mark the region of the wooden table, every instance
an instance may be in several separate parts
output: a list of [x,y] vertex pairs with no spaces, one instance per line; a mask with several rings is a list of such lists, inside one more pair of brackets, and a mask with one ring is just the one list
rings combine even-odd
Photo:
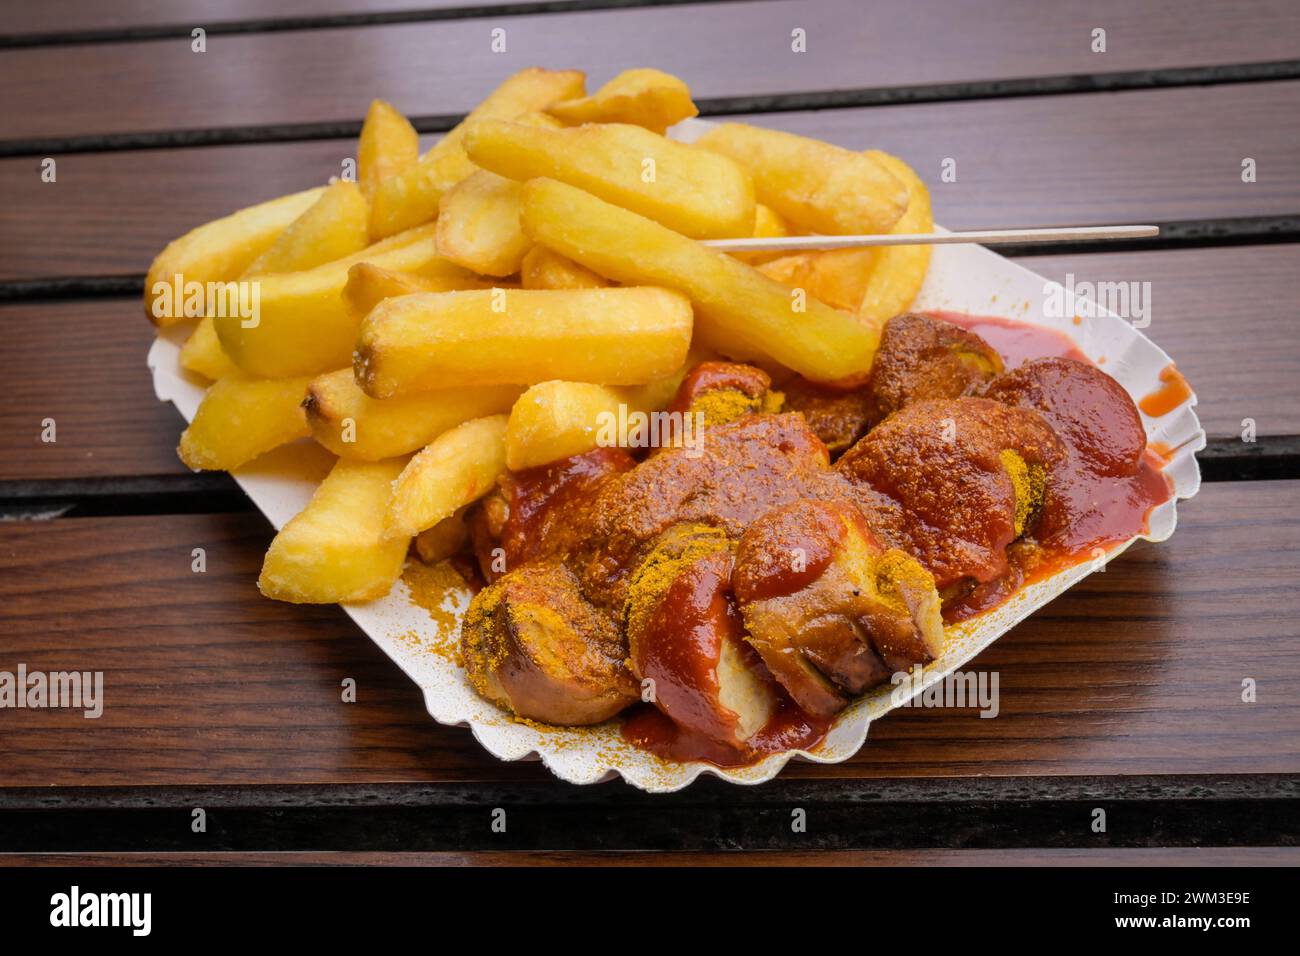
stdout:
[[[0,140],[0,307],[5,379],[0,398],[0,514],[0,611],[0,669],[104,671],[106,708],[98,721],[68,710],[0,710],[0,848],[9,862],[584,862],[1063,863],[1297,863],[1300,798],[1300,325],[1293,286],[1300,264],[1300,10],[1292,0],[1098,2],[1086,5],[1009,0],[993,7],[928,0],[692,3],[514,2],[503,12],[470,0],[283,0],[178,0],[165,15],[145,1],[47,0],[0,9],[0,73],[8,106]],[[154,398],[143,358],[152,334],[137,304],[144,268],[163,243],[199,222],[337,173],[371,97],[389,98],[433,138],[509,72],[531,64],[583,67],[597,83],[626,66],[655,65],[688,79],[706,116],[739,115],[855,148],[880,147],[900,154],[932,181],[937,217],[949,227],[1158,221],[1158,241],[1010,250],[1046,277],[1150,281],[1155,315],[1149,330],[1195,385],[1210,444],[1201,462],[1207,483],[1167,545],[1139,547],[1007,635],[971,666],[1000,673],[1001,715],[985,721],[973,710],[903,710],[876,724],[858,756],[836,767],[794,763],[771,785],[742,789],[704,780],[678,795],[651,798],[617,782],[582,789],[557,782],[537,763],[499,763],[462,730],[433,723],[416,689],[336,607],[297,607],[261,600],[253,583],[272,530],[225,476],[191,475],[174,457],[181,417]],[[808,832],[790,833],[793,807],[808,810]],[[358,702],[340,703],[342,678],[357,679]],[[207,549],[207,574],[191,573],[192,548]],[[510,814],[506,835],[488,827],[494,807]],[[938,182],[943,159],[957,160],[957,182]],[[508,53],[490,52],[490,31],[505,29]],[[194,807],[207,811],[207,833],[191,832]],[[191,50],[192,28],[206,29],[206,53]],[[791,52],[792,30],[806,31],[807,53]],[[57,443],[40,441],[45,418],[57,422]],[[1107,832],[1090,827],[1096,807],[1107,810]],[[1106,52],[1092,52],[1094,28],[1106,30]],[[1257,181],[1242,182],[1243,159],[1255,160]]]

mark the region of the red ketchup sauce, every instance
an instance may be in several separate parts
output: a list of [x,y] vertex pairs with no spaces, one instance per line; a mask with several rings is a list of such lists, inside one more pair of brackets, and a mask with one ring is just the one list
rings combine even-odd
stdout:
[[[1106,474],[1089,465],[1101,454],[1094,437],[1071,435],[1067,465],[1054,473],[1052,492],[1060,505],[1050,517],[1050,526],[1032,548],[1012,546],[1012,574],[945,607],[945,621],[964,620],[1003,602],[1019,587],[1105,553],[1108,549],[1148,530],[1150,510],[1168,500],[1173,490],[1163,470],[1169,458],[1169,448],[1147,446],[1135,472],[1126,475]],[[1008,319],[947,312],[930,312],[932,317],[956,324],[980,336],[1000,353],[1008,371],[1033,358],[1064,357],[1094,365],[1065,333]],[[1099,415],[1092,423],[1094,435],[1104,434],[1118,424]]]
[[[637,658],[641,674],[655,682],[658,706],[642,705],[623,721],[623,737],[664,758],[679,760],[705,760],[720,766],[743,766],[768,753],[815,745],[824,736],[830,722],[811,717],[798,708],[769,674],[757,654],[743,642],[744,627],[730,592],[732,561],[728,552],[716,552],[695,562],[674,580],[650,622]],[[740,650],[750,671],[759,674],[778,700],[766,724],[746,742],[749,749],[744,752],[719,741],[735,735],[735,717],[716,706],[718,686],[716,668],[724,639]]]

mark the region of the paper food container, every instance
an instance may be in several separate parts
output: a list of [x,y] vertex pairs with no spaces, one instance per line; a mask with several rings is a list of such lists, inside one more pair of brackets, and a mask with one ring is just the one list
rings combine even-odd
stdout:
[[[825,740],[811,752],[797,750],[771,755],[749,767],[723,769],[704,762],[670,763],[622,740],[617,720],[591,728],[553,728],[523,723],[476,695],[455,659],[459,627],[445,622],[462,617],[471,597],[467,589],[447,595],[441,624],[413,601],[404,581],[382,600],[343,606],[360,627],[422,690],[429,715],[439,723],[468,727],[485,749],[502,760],[540,759],[557,777],[575,784],[593,783],[619,776],[637,788],[654,792],[674,792],[706,772],[741,785],[772,780],[791,758],[831,764],[846,760],[863,746],[871,723],[966,663],[1019,622],[1128,548],[1137,537],[1018,591],[1008,603],[947,629],[947,649],[903,695],[888,684],[869,692],[837,716]],[[1172,359],[1130,323],[1089,303],[1076,310],[1072,295],[1058,285],[982,247],[971,245],[935,245],[927,280],[913,308],[996,316],[1063,331],[1091,361],[1097,362],[1137,400],[1161,388],[1160,372]],[[1176,408],[1155,419],[1142,415],[1149,442],[1167,450],[1171,498],[1151,512],[1146,540],[1160,542],[1175,531],[1177,500],[1193,497],[1201,477],[1194,453],[1206,445],[1191,396]],[[272,454],[235,473],[235,480],[278,530],[305,506],[320,476],[309,455]],[[179,347],[190,330],[188,325],[166,331],[151,347],[148,358],[158,399],[174,403],[186,420],[192,420],[205,387],[179,368]],[[687,141],[711,125],[694,120],[679,125],[672,134]],[[1059,303],[1064,295],[1065,309],[1044,308],[1049,298]]]

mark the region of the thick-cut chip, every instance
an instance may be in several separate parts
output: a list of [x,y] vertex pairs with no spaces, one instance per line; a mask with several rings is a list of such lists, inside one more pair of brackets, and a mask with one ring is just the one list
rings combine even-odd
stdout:
[[521,285],[526,289],[575,289],[608,287],[611,283],[599,275],[543,246],[533,245],[524,257],[520,267]]
[[464,506],[416,536],[414,544],[421,561],[430,565],[443,561],[462,551],[470,536],[469,524],[466,518],[470,506]]
[[591,450],[598,446],[603,416],[618,417],[620,406],[628,408],[628,398],[620,389],[592,383],[549,381],[532,386],[519,397],[510,412],[506,438],[506,463],[511,470],[517,471],[542,465]]
[[196,470],[232,470],[274,448],[310,434],[301,405],[302,399],[310,380],[305,378],[262,380],[237,375],[221,379],[208,389],[192,421],[182,434],[177,453],[185,465]]
[[349,310],[342,296],[351,266],[364,261],[386,268],[423,275],[474,279],[472,274],[437,255],[432,224],[387,239],[351,256],[309,270],[255,279],[258,292],[256,315],[249,319],[229,313],[217,316],[214,322],[224,350],[245,373],[266,378],[319,374],[350,364],[361,319]]
[[271,274],[301,271],[350,255],[366,247],[368,243],[368,206],[358,186],[353,182],[339,181],[327,188],[317,201],[282,232],[271,246],[261,253],[241,274],[242,279]]
[[863,298],[878,250],[872,248],[815,251],[786,255],[757,266],[759,271],[791,288],[800,288],[821,301],[838,309],[856,311]]
[[212,317],[204,317],[199,322],[180,350],[179,361],[182,368],[214,382],[227,376],[238,373],[238,368],[224,351],[217,336]]
[[394,484],[393,495],[384,519],[385,536],[405,539],[435,525],[462,507],[475,501],[492,490],[505,470],[505,437],[508,416],[501,414],[470,420],[442,434],[411,459]]
[[615,445],[624,437],[616,427],[619,422],[628,423],[629,431],[636,428],[636,416],[663,409],[671,400],[692,363],[688,360],[679,371],[655,382],[639,386],[608,386],[582,382],[548,381],[532,386],[521,395],[510,410],[506,441],[507,466],[514,471],[535,467],[589,451],[602,445]]
[[423,276],[384,268],[369,262],[361,262],[348,269],[348,278],[342,294],[347,307],[360,322],[382,299],[419,292],[434,292],[490,288],[493,284],[466,274],[435,276]]
[[[237,278],[252,261],[274,242],[281,232],[318,200],[325,187],[319,187],[252,206],[200,226],[172,242],[155,258],[146,275],[144,302],[145,313],[158,327],[167,327],[186,318],[202,316],[202,310],[186,313],[183,284],[232,281]],[[177,302],[176,287],[181,284],[182,299]]]
[[414,165],[382,182],[372,197],[371,232],[373,238],[386,237],[430,221],[437,216],[441,195],[477,169],[465,153],[462,144],[465,128],[475,120],[490,118],[513,119],[542,110],[556,102],[582,96],[584,92],[584,74],[580,71],[567,70],[553,71],[532,67],[511,76],[440,140]]
[[[906,311],[920,291],[927,273],[932,249],[931,245],[905,245],[875,249],[874,263],[868,275],[858,309],[860,317],[882,326],[887,320]],[[921,178],[903,161],[887,153],[872,151],[870,155],[907,185],[910,198],[907,210],[892,231],[899,234],[931,233],[934,227],[929,192]]]
[[339,460],[303,510],[279,531],[267,552],[257,586],[268,598],[295,603],[330,603],[372,600],[386,595],[402,571],[410,538],[386,538],[383,534],[384,517],[392,496],[393,483],[406,463],[402,459],[371,463]]
[[560,182],[538,179],[525,185],[523,226],[532,239],[608,277],[623,282],[654,283],[688,294],[695,306],[700,343],[733,357],[765,356],[816,381],[860,381],[868,374],[879,340],[880,330],[782,285],[735,258],[702,245],[649,220]]
[[444,431],[470,419],[508,411],[520,394],[519,386],[489,386],[439,390],[385,399],[371,399],[356,384],[352,370],[347,368],[311,380],[303,403],[312,435],[322,445],[341,457],[362,460],[378,460],[408,454],[422,448]]
[[651,68],[638,68],[624,71],[602,86],[595,94],[554,104],[547,110],[550,114],[570,124],[597,123],[626,123],[641,126],[659,134],[682,120],[699,115],[687,84],[673,75]]
[[907,188],[888,168],[872,156],[794,134],[737,123],[724,123],[701,136],[696,145],[732,158],[751,173],[758,199],[797,227],[822,234],[862,234],[888,232],[903,214],[908,204]]
[[449,260],[481,274],[504,277],[519,271],[523,259],[531,244],[519,224],[522,188],[520,184],[485,170],[479,170],[460,182],[442,197],[437,225],[437,244],[439,252]]
[[556,130],[541,129],[501,120],[483,120],[470,125],[465,134],[465,150],[476,164],[519,182],[545,176],[576,186],[617,205],[637,212],[682,233],[699,239],[749,236],[754,226],[754,190],[748,174],[729,158],[674,141],[637,126],[622,124],[595,125]]
[[371,102],[359,139],[357,162],[357,179],[365,198],[370,199],[383,181],[415,165],[419,154],[418,133],[406,118],[388,102],[377,99]]
[[690,343],[692,323],[691,305],[683,296],[663,288],[636,288],[555,291],[501,290],[419,294],[383,300],[364,321],[354,364],[358,384],[370,395],[377,398],[462,385],[531,384],[556,378],[613,384],[641,384],[668,375],[682,365]]
[[[755,212],[755,224],[751,236],[755,238],[783,238],[794,234],[790,226],[770,207],[758,202]],[[785,253],[777,251],[743,252],[730,253],[735,257],[752,265],[756,265],[782,257]]]

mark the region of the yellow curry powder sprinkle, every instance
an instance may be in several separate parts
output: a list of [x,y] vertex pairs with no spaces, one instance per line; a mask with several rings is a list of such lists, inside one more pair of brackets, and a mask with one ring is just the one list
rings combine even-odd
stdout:
[[1042,502],[1045,483],[1045,473],[1040,465],[1029,466],[1018,453],[1010,449],[1004,449],[1000,454],[1000,459],[1013,485],[1015,500],[1014,531],[1017,537],[1023,534],[1031,516]]
[[630,581],[623,611],[625,634],[640,634],[671,584],[687,566],[702,557],[729,548],[729,542],[723,529],[701,524],[679,526],[660,541],[637,569]]
[[413,560],[408,563],[403,573],[403,578],[415,603],[426,611],[437,630],[436,636],[422,643],[432,652],[449,659],[453,659],[458,650],[458,618],[454,609],[458,596],[467,588],[464,579],[448,560],[429,565]]

